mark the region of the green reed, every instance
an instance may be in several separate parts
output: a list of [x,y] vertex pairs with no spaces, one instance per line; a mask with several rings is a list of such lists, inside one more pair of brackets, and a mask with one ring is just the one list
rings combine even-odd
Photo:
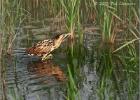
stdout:
[[4,0],[1,6],[2,8],[1,13],[2,11],[1,19],[2,17],[2,22],[0,27],[2,35],[1,39],[2,38],[3,38],[2,43],[4,48],[3,49],[5,48],[5,52],[6,50],[9,54],[10,53],[12,46],[13,48],[14,41],[16,37],[16,28],[20,27],[22,23],[24,18],[22,17],[24,16],[23,11],[21,7],[21,1],[19,0],[9,1],[11,0],[6,0],[5,2]]
[[127,78],[127,80],[128,84],[124,87],[127,88],[128,94],[128,96],[129,100],[135,99],[134,98],[134,94],[137,98],[138,94],[137,92],[138,90],[138,81],[136,80],[140,79],[138,77],[139,70],[138,72],[139,65],[137,64],[139,63],[138,58],[139,60],[137,49],[138,51],[138,48],[136,44],[134,43],[133,43],[129,45],[125,48],[126,51],[126,48],[128,52],[122,53],[122,57],[121,55],[120,58],[124,66],[124,70],[123,70]]
[[[116,94],[117,92],[119,96],[123,91],[122,88],[127,90],[128,93],[126,98],[128,98],[131,100],[137,97],[138,95],[138,91],[136,87],[138,87],[138,77],[138,70],[137,72],[138,64],[138,55],[135,43],[133,43],[139,40],[138,36],[139,32],[137,26],[139,22],[138,16],[138,12],[136,10],[136,3],[127,1],[124,2],[129,3],[134,3],[135,5],[131,6],[132,5],[115,6],[107,4],[106,6],[104,5],[97,6],[98,18],[100,19],[97,19],[101,29],[102,38],[104,46],[104,42],[106,46],[107,47],[102,47],[97,56],[99,63],[97,69],[98,73],[100,77],[99,91],[99,95],[100,99],[101,99],[105,98],[105,94],[108,93],[108,96],[115,99],[117,97],[113,97],[110,95],[112,91],[110,90],[117,91],[113,93]],[[117,37],[118,35],[121,37],[123,45],[118,44],[114,42],[117,41]],[[126,87],[125,84],[121,84],[121,81],[127,81],[128,85]],[[125,98],[121,96],[120,96],[120,98]],[[124,51],[128,51],[129,52],[124,52]],[[119,5],[120,1],[118,1]],[[112,45],[114,46],[112,49]],[[112,84],[111,86],[108,84]],[[106,44],[106,43],[110,43],[108,44]]]
[[98,11],[97,16],[97,21],[100,27],[101,32],[102,36],[102,41],[110,43],[114,43],[115,38],[116,34],[114,30],[115,26],[114,28],[115,25],[114,24],[116,23],[112,23],[116,20],[114,19],[119,19],[120,21],[120,19],[116,13],[117,13],[117,9],[116,6],[115,6],[111,3],[117,3],[117,1],[107,2],[105,2],[101,0],[100,2],[101,3],[97,5],[97,13]]
[[[94,22],[98,22],[95,24],[100,27],[100,33],[102,37],[103,44],[105,43],[109,43],[107,47],[98,52],[97,58],[100,62],[98,66],[97,65],[97,70],[101,80],[99,86],[101,86],[99,90],[99,95],[101,95],[101,99],[104,99],[102,93],[106,91],[106,86],[110,84],[107,83],[108,79],[112,79],[111,84],[113,84],[109,91],[113,88],[113,90],[122,90],[119,86],[120,84],[117,79],[124,80],[119,77],[123,76],[128,78],[127,80],[129,84],[128,87],[129,94],[133,94],[132,89],[137,87],[137,83],[134,79],[137,77],[138,59],[136,51],[135,43],[139,38],[139,34],[138,25],[140,22],[138,15],[138,7],[137,0],[135,5],[119,5],[123,1],[113,0],[109,0],[107,4],[102,0],[96,2],[93,0],[46,0],[48,1],[42,0],[0,0],[0,9],[2,13],[0,13],[0,41],[0,54],[2,54],[2,49],[10,51],[14,45],[14,41],[16,37],[16,33],[15,29],[18,27],[22,27],[22,23],[31,24],[32,21],[38,21],[43,22],[44,26],[46,25],[45,20],[48,18],[64,18],[64,20],[57,25],[65,25],[66,27],[65,31],[72,33],[72,35],[77,36],[76,41],[69,47],[67,52],[68,64],[68,78],[69,80],[67,84],[67,100],[74,100],[78,93],[78,87],[77,85],[79,80],[80,74],[80,70],[79,70],[82,65],[85,58],[84,50],[83,45],[83,35],[84,31],[82,25],[90,23],[92,26]],[[120,36],[122,40],[125,40],[122,45],[116,45],[117,36]],[[123,0],[124,2],[129,3],[133,3],[133,1]],[[119,73],[114,69],[118,69],[117,65],[122,67],[119,67],[120,72]],[[127,49],[129,53],[122,52]],[[113,5],[113,3],[117,3],[118,5]],[[115,46],[112,48],[112,44]],[[128,41],[127,39],[131,39]]]
[[16,88],[11,88],[8,90],[7,99],[12,100],[24,100],[24,97],[17,91],[20,91]]
[[[99,83],[98,92],[98,97],[99,95],[100,99],[107,98],[107,96],[110,98],[115,99],[118,97],[121,99],[129,98],[129,100],[134,100],[138,95],[138,88],[137,90],[138,84],[138,63],[138,54],[137,49],[139,49],[135,47],[138,47],[134,44],[129,45],[125,48],[115,53],[113,53],[113,49],[114,49],[113,45],[111,45],[103,44],[101,48],[100,46],[98,53],[97,54],[97,59],[99,63],[97,65],[97,71],[100,79]],[[127,96],[125,97],[121,96],[121,94],[126,92],[127,90]],[[124,83],[128,82],[127,83],[127,84]],[[127,51],[129,52],[124,52]],[[115,95],[110,95],[113,94]]]
[[[114,0],[109,2],[104,2],[101,0],[99,5],[97,5],[97,21],[100,27],[101,32],[102,36],[102,40],[105,42],[114,43],[116,38],[119,35],[123,37],[121,38],[126,38],[122,36],[124,35],[128,36],[132,34],[136,36],[137,36],[138,33],[135,33],[134,30],[138,30],[133,28],[137,25],[133,23],[135,22],[134,21],[138,22],[139,18],[138,20],[135,6],[137,6],[137,2],[130,2],[127,0],[123,2],[118,1]],[[128,28],[130,32],[131,29],[131,32],[129,34],[125,32],[124,31]],[[123,4],[126,3],[128,4]],[[122,32],[124,33],[121,33]]]
[[67,55],[68,64],[67,69],[68,72],[67,73],[68,78],[67,89],[67,99],[70,100],[76,100],[76,99],[80,100],[80,95],[78,91],[78,85],[79,83],[82,79],[80,71],[80,69],[83,65],[85,60],[85,51],[86,51],[81,44],[76,43],[76,45],[73,45],[73,49],[68,48]]
[[74,33],[76,25],[78,19],[79,9],[80,4],[80,0],[60,0],[62,6],[65,12],[66,18],[66,25],[68,32],[70,32],[73,37]]
[[[75,35],[76,28],[78,29],[78,33],[80,34],[77,34],[82,37],[79,37],[76,41],[71,41],[70,47],[68,47],[68,55],[67,53],[68,61],[68,75],[69,79],[68,77],[67,90],[67,100],[75,100],[79,98],[79,95],[77,87],[78,81],[77,82],[80,72],[79,74],[80,61],[83,61],[81,60],[80,59],[80,58],[78,54],[81,53],[80,50],[82,48],[78,48],[76,47],[80,47],[81,43],[82,43],[82,39],[78,39],[83,37],[82,36],[82,32],[80,32],[80,23],[79,14],[80,0],[61,0],[60,2],[62,6],[62,7],[64,10],[64,14],[66,18],[66,25],[67,31],[71,33],[72,40],[74,38],[76,34]],[[76,42],[76,46],[75,44]],[[77,42],[78,41],[80,42]],[[77,48],[77,51],[76,49]]]
[[[106,98],[107,95],[111,100],[112,97],[112,99],[114,98],[115,100],[115,97],[110,95],[112,93],[112,89],[114,92],[113,92],[115,95],[116,90],[120,90],[118,86],[117,81],[115,82],[111,79],[115,79],[114,74],[115,74],[114,70],[117,68],[115,68],[115,64],[114,60],[115,62],[114,55],[112,53],[112,49],[113,49],[112,45],[104,44],[103,45],[103,46],[99,48],[99,50],[97,54],[98,58],[97,56],[97,59],[99,63],[97,65],[97,71],[100,79],[99,80],[98,88],[98,92],[97,92],[99,97],[101,98],[99,99],[103,99]],[[107,46],[104,46],[105,45]]]
[[67,100],[76,100],[77,97],[79,97],[78,89],[77,88],[74,77],[75,75],[74,76],[73,72],[70,67],[73,67],[71,66],[67,66],[68,68],[68,77],[67,90]]

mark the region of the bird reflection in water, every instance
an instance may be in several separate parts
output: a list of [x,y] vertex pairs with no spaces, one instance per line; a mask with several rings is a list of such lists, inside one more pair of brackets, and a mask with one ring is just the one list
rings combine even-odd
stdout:
[[59,81],[65,81],[66,79],[65,75],[61,68],[57,65],[52,62],[52,60],[48,60],[46,61],[41,61],[33,62],[28,64],[28,71],[31,73],[36,74],[40,76],[47,76],[45,75],[50,76],[56,77],[55,78]]

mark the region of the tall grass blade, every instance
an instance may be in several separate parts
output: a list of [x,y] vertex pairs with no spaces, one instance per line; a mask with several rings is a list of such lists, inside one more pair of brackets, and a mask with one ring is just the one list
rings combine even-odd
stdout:
[[140,40],[140,38],[136,39],[134,39],[124,44],[112,52],[114,53],[122,49],[128,45],[138,40]]

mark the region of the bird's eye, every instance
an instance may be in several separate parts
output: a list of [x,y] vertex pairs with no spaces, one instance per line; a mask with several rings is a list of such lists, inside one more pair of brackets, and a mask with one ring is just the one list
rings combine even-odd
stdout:
[[53,38],[58,39],[60,37],[60,33],[59,35],[57,35]]

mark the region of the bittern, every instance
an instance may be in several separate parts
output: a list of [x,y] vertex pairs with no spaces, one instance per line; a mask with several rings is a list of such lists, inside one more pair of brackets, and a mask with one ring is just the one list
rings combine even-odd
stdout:
[[65,39],[70,36],[69,32],[68,34],[60,34],[51,39],[47,39],[39,42],[35,45],[32,47],[26,49],[26,52],[31,55],[34,55],[39,56],[43,59],[41,60],[46,60],[49,56],[53,56],[51,55],[52,51],[53,51],[58,48]]

